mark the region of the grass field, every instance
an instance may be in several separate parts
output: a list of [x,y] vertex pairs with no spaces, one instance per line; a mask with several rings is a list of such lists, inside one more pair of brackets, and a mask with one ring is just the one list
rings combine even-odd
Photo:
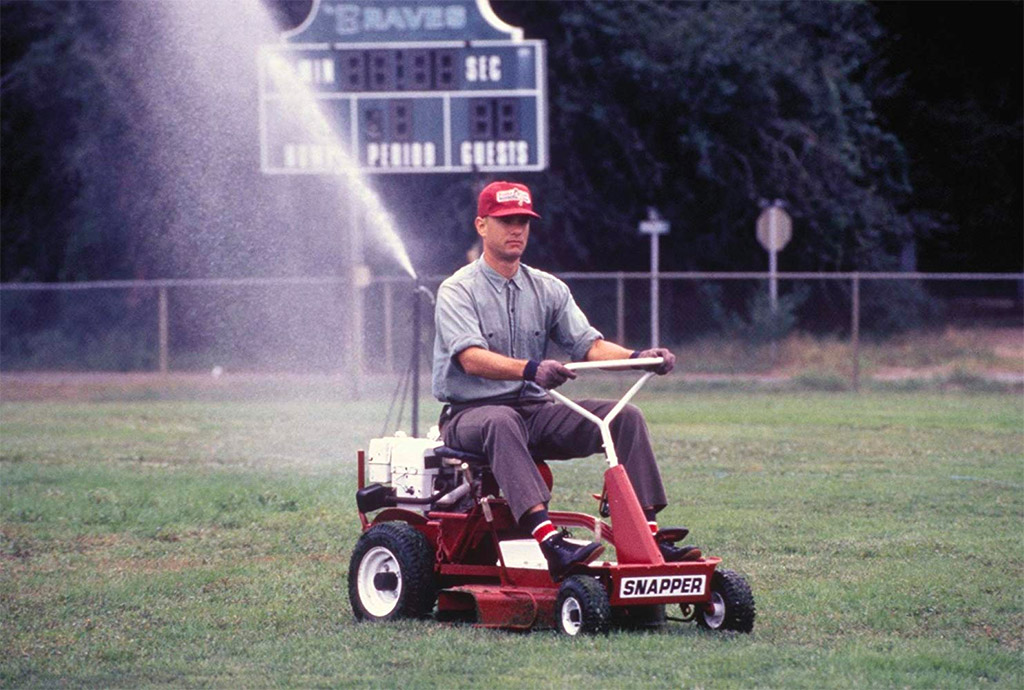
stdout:
[[[1024,674],[1024,401],[1016,394],[921,393],[674,392],[654,384],[636,401],[646,410],[672,502],[661,523],[689,525],[694,541],[749,578],[757,600],[758,620],[751,636],[709,634],[679,623],[650,634],[615,632],[606,637],[571,640],[548,631],[519,634],[424,622],[379,625],[355,624],[347,599],[346,571],[359,526],[354,507],[355,449],[380,432],[387,400],[300,399],[8,402],[1,405],[0,466],[0,687],[91,687],[628,688],[1020,688]],[[556,464],[556,508],[594,510],[587,495],[600,487],[601,462],[591,459]]]

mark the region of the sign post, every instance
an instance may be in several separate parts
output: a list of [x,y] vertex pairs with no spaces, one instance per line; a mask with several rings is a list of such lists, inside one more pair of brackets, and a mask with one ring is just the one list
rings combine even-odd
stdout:
[[648,218],[640,222],[638,226],[640,233],[649,235],[651,242],[650,259],[651,263],[650,272],[650,347],[654,348],[660,346],[660,332],[659,273],[660,258],[659,253],[659,236],[669,233],[670,225],[667,221],[661,219],[659,212],[653,207],[648,207]]
[[766,206],[758,218],[756,226],[756,236],[761,245],[769,252],[769,292],[771,309],[773,313],[777,312],[778,302],[777,272],[777,255],[788,243],[792,236],[792,222],[790,216],[784,209],[784,203],[780,200],[776,200],[770,205]]

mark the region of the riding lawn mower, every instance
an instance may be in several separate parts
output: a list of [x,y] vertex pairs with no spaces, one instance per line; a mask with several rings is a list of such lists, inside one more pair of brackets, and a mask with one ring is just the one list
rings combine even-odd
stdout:
[[[687,535],[686,528],[665,528],[652,534],[633,488],[616,455],[609,424],[654,373],[646,370],[602,420],[555,389],[550,395],[599,426],[608,467],[599,499],[599,517],[577,512],[549,511],[555,527],[588,530],[596,540],[614,548],[614,560],[598,560],[574,567],[556,583],[537,542],[517,524],[482,455],[444,446],[435,428],[425,438],[397,435],[370,440],[367,451],[359,451],[357,505],[363,531],[352,554],[348,580],[350,601],[356,618],[364,622],[435,616],[440,621],[467,621],[479,626],[523,630],[552,627],[568,635],[605,633],[612,627],[641,628],[660,627],[668,621],[692,622],[708,630],[752,632],[756,608],[750,586],[739,573],[718,567],[722,559],[711,556],[680,562],[665,562],[657,542],[677,543]],[[566,364],[569,369],[632,370],[661,363],[661,357]],[[551,485],[551,472],[542,459],[536,459],[543,478]]]

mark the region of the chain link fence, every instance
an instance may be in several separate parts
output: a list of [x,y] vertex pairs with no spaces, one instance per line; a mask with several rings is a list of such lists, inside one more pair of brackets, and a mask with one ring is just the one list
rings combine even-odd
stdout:
[[[347,278],[214,279],[0,284],[0,371],[145,371],[168,372],[209,371],[340,373],[355,377],[404,371],[410,363],[414,285],[410,279],[377,277],[358,289]],[[846,351],[843,373],[859,386],[862,343],[913,332],[936,332],[949,327],[1015,329],[1024,334],[1023,273],[778,273],[778,303],[768,303],[769,273],[660,273],[657,278],[660,344],[681,348],[688,356],[679,366],[690,373],[758,373],[778,367],[792,338],[827,342]],[[641,273],[562,273],[580,306],[605,337],[637,349],[650,345],[652,275]],[[427,304],[420,357],[428,370],[432,329],[431,310]],[[433,293],[444,276],[431,276],[421,281]]]

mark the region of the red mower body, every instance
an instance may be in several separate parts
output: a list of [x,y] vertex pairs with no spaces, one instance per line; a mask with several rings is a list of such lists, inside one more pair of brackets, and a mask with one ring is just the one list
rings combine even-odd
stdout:
[[[561,584],[552,580],[545,567],[522,567],[506,562],[501,542],[531,540],[519,530],[505,499],[484,497],[467,512],[418,512],[397,508],[384,509],[371,520],[361,513],[364,530],[388,522],[404,522],[423,535],[435,553],[434,576],[437,588],[437,617],[442,620],[466,620],[482,627],[514,629],[548,628],[556,626],[556,604]],[[707,605],[711,598],[711,582],[720,558],[708,557],[693,561],[665,563],[622,466],[617,466],[605,472],[605,487],[613,525],[585,513],[551,511],[550,518],[557,527],[586,529],[616,551],[616,561],[599,560],[573,570],[571,574],[589,576],[599,581],[607,593],[610,607],[626,609],[671,604]]]
[[[658,541],[673,543],[685,537],[685,528],[664,529],[653,535],[625,469],[617,461],[609,422],[653,374],[648,370],[603,420],[554,390],[551,395],[599,426],[609,467],[604,476],[601,514],[610,517],[610,523],[583,513],[548,511],[556,527],[585,530],[614,551],[614,560],[598,560],[572,568],[559,583],[552,579],[538,543],[518,526],[483,457],[441,445],[436,433],[431,440],[400,435],[371,440],[369,455],[359,452],[357,503],[363,532],[353,552],[349,572],[349,596],[357,620],[383,620],[436,615],[439,620],[465,620],[480,626],[523,630],[550,626],[569,634],[606,632],[613,623],[631,627],[656,627],[666,622],[666,605],[680,605],[679,621],[695,621],[707,629],[751,632],[755,615],[753,596],[745,580],[733,571],[718,569],[721,559],[711,556],[683,562],[665,562]],[[661,358],[637,359],[566,364],[575,368],[619,367],[622,371],[661,363]],[[550,470],[540,461],[540,473],[550,482]]]

